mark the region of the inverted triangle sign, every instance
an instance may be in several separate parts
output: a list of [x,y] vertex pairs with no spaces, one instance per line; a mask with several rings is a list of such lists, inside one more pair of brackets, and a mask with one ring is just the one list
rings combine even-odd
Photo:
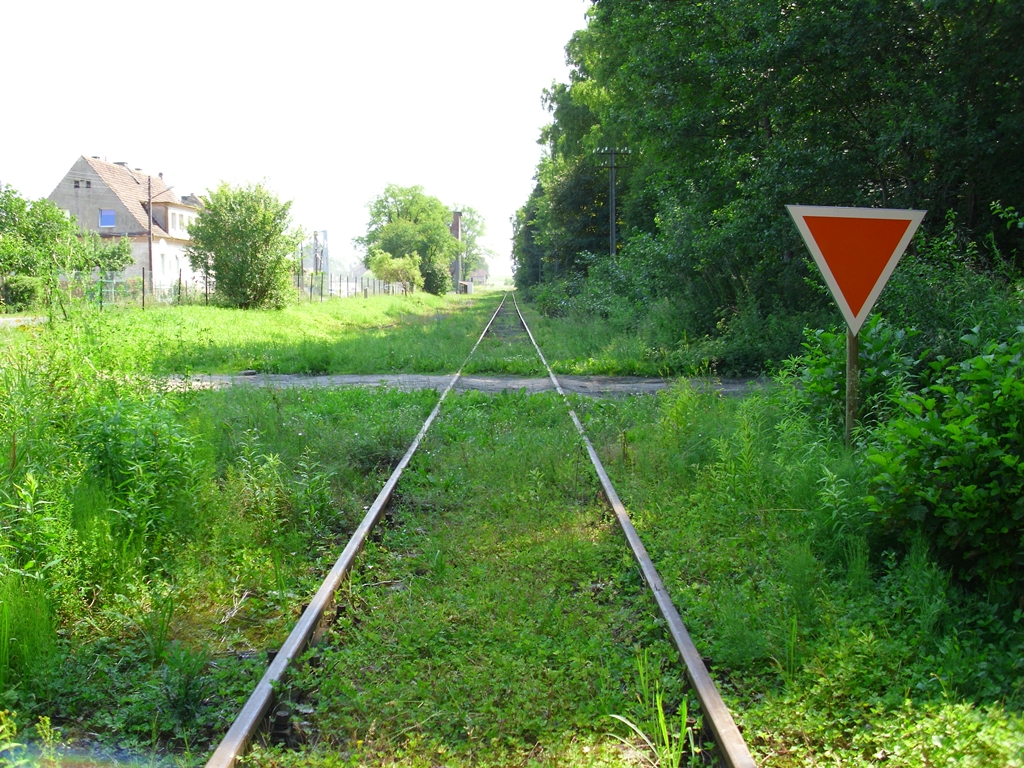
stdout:
[[852,333],[856,334],[866,319],[874,304],[917,230],[926,211],[909,210],[787,205],[788,210],[816,262]]

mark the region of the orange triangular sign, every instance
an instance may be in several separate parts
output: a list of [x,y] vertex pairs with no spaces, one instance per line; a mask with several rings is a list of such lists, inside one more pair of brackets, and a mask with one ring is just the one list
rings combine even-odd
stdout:
[[923,219],[926,211],[908,210],[787,205],[788,210],[825,279],[852,333],[858,332]]

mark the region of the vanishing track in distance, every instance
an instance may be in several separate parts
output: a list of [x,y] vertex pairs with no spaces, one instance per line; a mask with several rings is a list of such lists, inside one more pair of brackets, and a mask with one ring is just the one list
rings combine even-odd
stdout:
[[384,512],[403,473],[438,415],[447,396],[457,384],[465,367],[488,332],[508,341],[528,338],[548,372],[552,383],[564,402],[597,474],[604,495],[665,621],[672,641],[685,665],[686,674],[700,703],[705,722],[719,748],[722,759],[729,768],[752,768],[755,763],[731,715],[725,705],[687,631],[579,419],[534,338],[513,296],[509,306],[507,293],[484,329],[463,365],[451,379],[412,443],[373,503],[314,597],[310,602],[227,733],[207,763],[207,768],[232,768],[256,735],[273,715],[275,685],[279,686],[293,660],[323,635],[330,621],[335,593],[353,566],[355,559]]

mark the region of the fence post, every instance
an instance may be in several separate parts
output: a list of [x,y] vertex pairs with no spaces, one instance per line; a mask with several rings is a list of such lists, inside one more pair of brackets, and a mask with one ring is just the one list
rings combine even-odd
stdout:
[[145,310],[145,298],[146,274],[146,270],[144,266],[142,269],[142,309]]

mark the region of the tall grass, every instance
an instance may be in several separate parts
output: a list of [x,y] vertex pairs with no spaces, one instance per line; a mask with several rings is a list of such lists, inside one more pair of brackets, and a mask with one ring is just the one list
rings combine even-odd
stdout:
[[[637,519],[640,532],[702,653],[708,659],[759,759],[766,764],[871,765],[883,754],[890,765],[1017,765],[1024,753],[1024,691],[1020,675],[1024,634],[1012,610],[957,587],[922,541],[907,549],[874,527],[866,511],[867,471],[862,457],[847,452],[826,427],[811,418],[795,391],[780,388],[738,400],[726,399],[681,382],[661,397],[581,404],[618,490]],[[621,462],[622,434],[628,434],[631,461]],[[960,734],[979,734],[975,743]]]
[[[0,345],[0,632],[0,704],[17,710],[22,723],[47,714],[72,738],[87,731],[116,734],[123,743],[193,746],[215,737],[249,686],[253,651],[275,645],[290,629],[295,596],[318,583],[317,572],[330,560],[437,398],[435,392],[403,393],[359,390],[311,392],[249,390],[214,393],[164,390],[139,374],[153,371],[154,351],[131,339],[119,339],[117,323],[94,314],[50,327],[11,332]],[[214,668],[210,659],[227,652]]]
[[[162,306],[144,311],[134,309],[84,313],[80,319],[84,335],[93,343],[100,367],[118,365],[117,360],[131,359],[140,372],[151,374],[192,372],[229,373],[250,369],[262,372],[316,374],[330,373],[453,372],[464,359],[483,323],[481,316],[495,299],[486,293],[472,299],[417,294],[409,297],[385,296],[289,306],[280,311],[250,312],[204,306]],[[117,339],[116,347],[108,346],[111,339]]]

